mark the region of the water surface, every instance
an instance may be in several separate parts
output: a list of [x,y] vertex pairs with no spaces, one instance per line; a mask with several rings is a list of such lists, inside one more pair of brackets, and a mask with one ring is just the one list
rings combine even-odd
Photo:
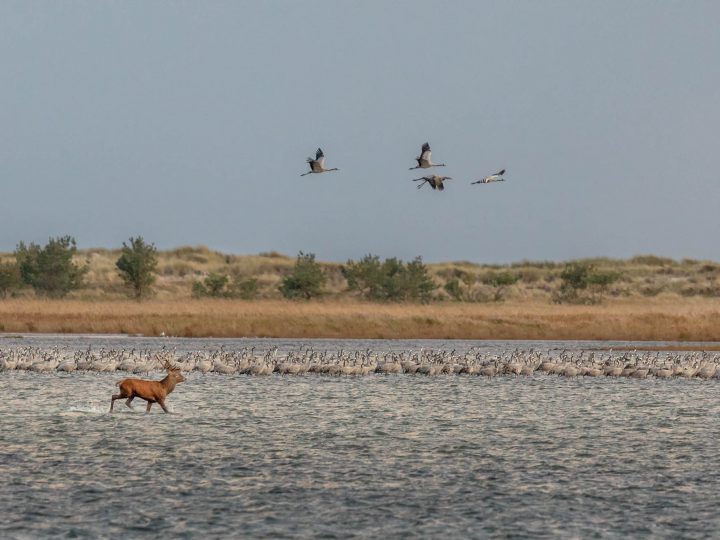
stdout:
[[[114,415],[107,414],[109,399],[121,374],[0,372],[0,516],[0,538],[58,537],[362,537],[610,537],[621,536],[686,537],[715,536],[719,529],[720,431],[717,381],[563,378],[548,376],[487,378],[463,376],[424,377],[371,375],[359,378],[219,375],[191,373],[169,398],[170,416],[157,410],[147,416],[139,399],[133,412],[117,401]],[[343,347],[401,348],[417,344],[342,342]],[[201,340],[180,340],[183,347],[216,348],[218,343]],[[488,346],[516,348],[517,344],[495,342]],[[112,339],[93,341],[99,346],[112,346]],[[458,342],[433,345],[460,348]],[[72,346],[87,347],[81,337]]]

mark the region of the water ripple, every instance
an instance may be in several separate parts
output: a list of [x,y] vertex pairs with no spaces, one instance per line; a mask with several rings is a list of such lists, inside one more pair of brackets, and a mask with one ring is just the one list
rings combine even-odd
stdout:
[[1,537],[263,537],[284,538],[393,537],[458,538],[500,536],[544,538],[624,536],[683,537],[715,536],[719,526],[720,434],[715,384],[691,379],[667,380],[455,377],[427,378],[372,375],[362,378],[329,378],[320,376],[260,378],[193,374],[167,400],[173,414],[133,412],[123,406],[113,416],[106,413],[117,374],[78,373],[57,375],[12,372],[0,374],[4,397],[0,404],[0,477]]

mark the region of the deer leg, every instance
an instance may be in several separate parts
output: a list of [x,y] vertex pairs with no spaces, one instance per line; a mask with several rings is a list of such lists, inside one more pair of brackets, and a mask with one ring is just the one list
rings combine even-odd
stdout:
[[125,403],[128,408],[133,409],[131,403],[135,396],[132,396],[128,398]]
[[149,413],[152,405],[153,403],[152,401],[148,401],[147,404],[146,409],[146,413]]
[[166,407],[164,403],[164,400],[158,400],[159,405],[160,405],[165,413],[169,413],[169,411]]
[[122,393],[113,395],[112,394],[110,411],[111,413],[113,410],[114,402],[116,399],[120,399],[126,397]]

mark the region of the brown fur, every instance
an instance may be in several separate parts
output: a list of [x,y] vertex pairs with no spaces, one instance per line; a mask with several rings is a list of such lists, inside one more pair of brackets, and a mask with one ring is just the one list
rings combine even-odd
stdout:
[[166,377],[160,381],[156,381],[133,378],[127,378],[117,383],[121,393],[112,395],[110,411],[113,412],[114,401],[117,399],[127,399],[126,404],[129,408],[132,408],[131,402],[135,397],[139,397],[147,402],[146,412],[150,412],[151,407],[153,403],[158,403],[166,413],[169,412],[165,405],[165,399],[174,389],[177,384],[186,380],[178,368],[169,368]]

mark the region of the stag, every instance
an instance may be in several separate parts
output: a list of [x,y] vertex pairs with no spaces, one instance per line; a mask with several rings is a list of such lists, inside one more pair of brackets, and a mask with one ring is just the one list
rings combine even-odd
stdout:
[[132,401],[135,397],[139,397],[147,402],[146,413],[149,413],[153,403],[158,403],[162,408],[165,413],[169,412],[165,404],[165,399],[174,389],[177,384],[185,381],[185,377],[181,373],[180,368],[171,364],[167,359],[163,359],[163,365],[167,371],[166,377],[160,381],[146,380],[134,378],[127,378],[118,382],[120,393],[112,395],[110,411],[112,413],[115,400],[127,398],[125,404],[132,409]]

